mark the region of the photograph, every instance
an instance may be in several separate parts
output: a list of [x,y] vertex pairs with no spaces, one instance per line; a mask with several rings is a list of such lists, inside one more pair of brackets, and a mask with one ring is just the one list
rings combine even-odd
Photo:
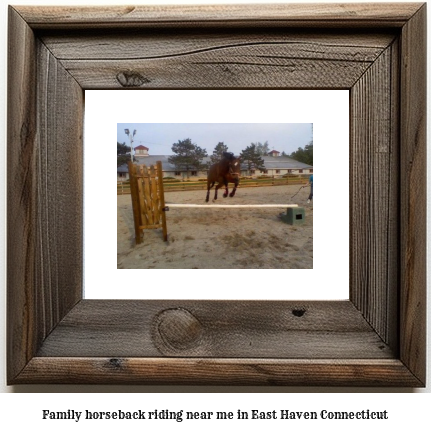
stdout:
[[132,124],[117,124],[117,268],[123,269],[313,269],[313,125],[308,123],[269,124],[265,123],[184,123]]

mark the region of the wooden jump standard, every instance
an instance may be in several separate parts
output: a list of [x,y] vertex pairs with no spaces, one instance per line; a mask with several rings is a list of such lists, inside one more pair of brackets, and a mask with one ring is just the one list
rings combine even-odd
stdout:
[[142,242],[143,234],[143,229],[153,229],[162,228],[164,241],[167,241],[167,231],[164,196],[162,164],[158,160],[155,168],[152,164],[149,169],[144,165],[136,165],[129,161],[128,165],[135,230],[135,240],[137,245]]
[[142,242],[144,229],[151,229],[162,228],[163,232],[163,240],[167,242],[167,235],[166,212],[171,208],[259,208],[294,208],[299,206],[296,204],[171,204],[165,205],[164,197],[162,163],[158,161],[155,168],[153,165],[148,168],[144,165],[136,165],[129,161],[128,164],[133,212],[135,231],[135,240],[137,245]]

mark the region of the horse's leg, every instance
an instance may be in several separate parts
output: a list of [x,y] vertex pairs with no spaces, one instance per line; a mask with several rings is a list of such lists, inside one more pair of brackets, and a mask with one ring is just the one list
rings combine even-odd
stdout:
[[214,201],[217,200],[218,193],[218,189],[221,187],[221,183],[220,182],[216,185],[215,190]]
[[210,183],[209,181],[207,184],[207,191],[206,200],[204,201],[208,202],[209,201],[210,189],[214,186],[215,182]]
[[205,201],[208,202],[209,200],[210,190],[210,186],[208,182],[207,187],[207,192]]
[[223,195],[223,198],[226,198],[228,195],[228,182],[226,179],[224,183],[225,189],[225,191]]
[[232,191],[229,196],[232,197],[234,197],[237,187],[239,183],[239,180],[237,179],[235,179],[234,183],[234,187]]

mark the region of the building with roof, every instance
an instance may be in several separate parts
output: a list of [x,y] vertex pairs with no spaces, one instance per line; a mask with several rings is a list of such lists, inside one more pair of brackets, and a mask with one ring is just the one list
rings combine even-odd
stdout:
[[276,151],[277,150],[273,150],[267,154],[269,155],[267,156],[278,157],[280,156],[280,152]]
[[134,148],[135,158],[144,158],[149,156],[149,152],[148,154],[149,148],[145,147],[147,146],[140,145]]
[[[264,163],[264,170],[254,169],[249,171],[247,166],[244,163],[241,167],[241,176],[257,177],[261,175],[266,175],[272,177],[281,177],[288,174],[297,175],[309,175],[313,173],[313,167],[283,155],[279,152],[274,150],[267,156],[262,156]],[[135,159],[138,164],[144,164],[148,166],[155,165],[158,160],[162,162],[163,177],[169,177],[181,180],[189,178],[192,179],[207,178],[207,170],[199,171],[189,171],[188,173],[184,170],[180,170],[168,161],[169,155],[150,155],[147,147],[141,145],[135,148]],[[129,179],[127,164],[125,164],[117,168],[117,181],[124,181]],[[210,157],[205,157],[202,161],[203,164],[210,163]]]

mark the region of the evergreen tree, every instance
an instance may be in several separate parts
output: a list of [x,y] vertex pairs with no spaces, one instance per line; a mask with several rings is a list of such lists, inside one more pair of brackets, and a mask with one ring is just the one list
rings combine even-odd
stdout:
[[210,157],[210,163],[211,165],[217,163],[221,161],[223,157],[223,153],[228,151],[228,147],[222,142],[219,142],[214,149],[213,153]]
[[258,169],[263,170],[265,169],[264,165],[264,161],[258,153],[256,148],[256,144],[253,143],[240,153],[241,162],[247,165],[249,173],[253,169]]
[[268,141],[267,141],[263,144],[259,142],[255,144],[256,146],[256,151],[259,155],[263,156],[267,156],[270,150],[269,147]]
[[172,145],[172,150],[175,155],[168,158],[168,162],[174,165],[178,171],[187,171],[187,177],[189,177],[189,171],[196,170],[205,169],[206,167],[202,162],[202,160],[207,154],[206,150],[201,148],[192,142],[190,138],[186,138],[188,139],[180,140]]
[[313,166],[313,142],[312,140],[309,144],[305,145],[305,147],[304,148],[300,147],[294,152],[293,152],[288,156],[291,158],[309,165]]
[[125,143],[120,144],[122,143],[117,142],[117,167],[118,167],[124,164],[127,164],[130,159],[131,161],[130,151],[130,147],[125,144]]

